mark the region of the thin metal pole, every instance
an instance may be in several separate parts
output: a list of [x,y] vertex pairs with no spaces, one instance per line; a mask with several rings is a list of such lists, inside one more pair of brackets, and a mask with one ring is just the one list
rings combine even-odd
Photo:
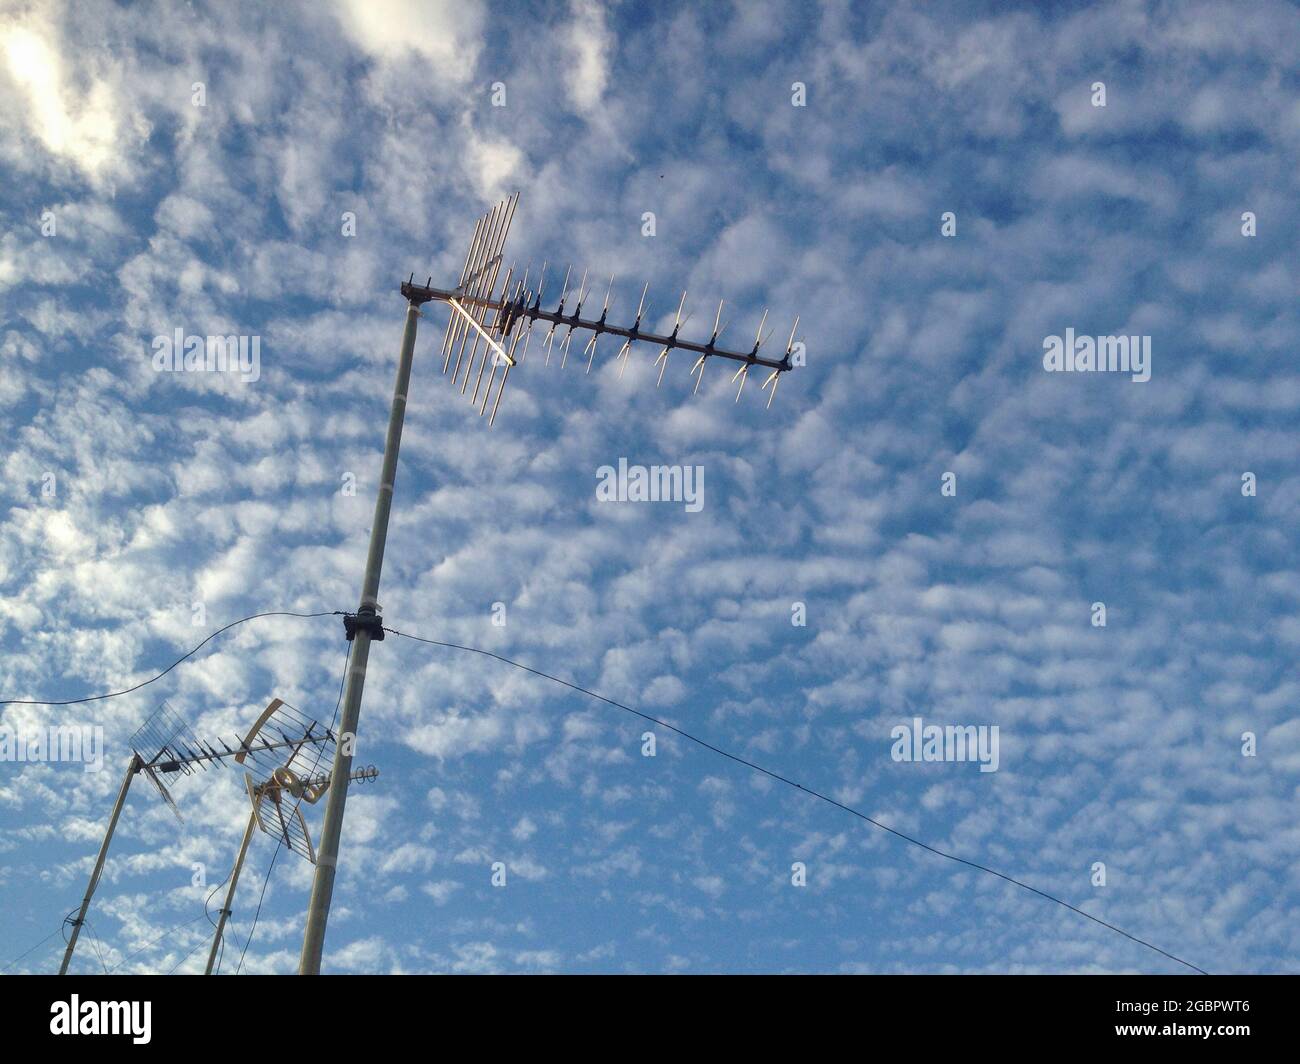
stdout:
[[[324,938],[333,889],[340,838],[372,632],[366,627],[356,628],[350,666],[345,682],[341,723],[328,796],[300,960],[299,974],[310,975],[320,973]],[[394,392],[358,615],[373,618],[377,613],[377,599],[418,323],[419,307],[415,302],[408,304]]]
[[76,920],[59,971],[59,975],[66,974],[92,899],[97,886],[112,838],[125,802],[131,781],[140,768],[141,763],[137,754],[133,753],[118,795]]
[[256,822],[256,807],[250,813],[248,822],[231,875],[223,906],[220,912],[209,957],[204,975],[211,975],[214,967],[223,935],[224,927],[231,912],[233,899]]

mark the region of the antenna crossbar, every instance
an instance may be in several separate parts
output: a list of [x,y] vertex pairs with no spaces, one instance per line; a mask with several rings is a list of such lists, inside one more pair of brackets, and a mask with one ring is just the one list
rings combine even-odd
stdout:
[[167,773],[184,770],[185,766],[221,760],[230,757],[238,757],[242,754],[257,760],[259,755],[287,748],[296,748],[306,745],[317,745],[333,741],[333,735],[323,733],[312,735],[305,735],[273,742],[262,739],[232,748],[218,749],[212,748],[199,751],[191,749],[163,749],[150,761],[141,763],[140,769],[153,769]]
[[788,357],[773,359],[750,352],[731,351],[712,344],[687,340],[678,336],[657,334],[637,327],[624,327],[611,324],[601,319],[583,319],[577,313],[567,314],[561,310],[547,311],[535,303],[530,305],[523,299],[495,299],[469,295],[457,290],[446,290],[407,281],[401,284],[401,294],[409,301],[418,305],[433,301],[459,304],[463,307],[474,307],[498,311],[500,325],[494,326],[498,331],[507,333],[520,320],[548,322],[554,326],[591,331],[597,335],[607,334],[663,348],[678,349],[752,365],[760,365],[782,372],[792,369]]

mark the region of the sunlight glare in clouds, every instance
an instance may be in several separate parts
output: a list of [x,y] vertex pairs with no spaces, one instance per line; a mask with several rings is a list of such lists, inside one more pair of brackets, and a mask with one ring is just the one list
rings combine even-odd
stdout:
[[603,9],[592,0],[573,0],[571,8],[572,26],[569,35],[570,64],[566,70],[565,77],[571,98],[578,112],[590,112],[600,104],[608,79],[608,54],[613,44],[613,39],[607,28]]
[[78,101],[65,84],[62,60],[48,39],[32,29],[19,25],[11,24],[0,30],[6,68],[10,76],[27,98],[26,119],[30,129],[52,154],[69,159],[92,177],[98,175],[111,160],[117,132],[112,93],[105,81],[95,81],[85,99]]
[[340,20],[356,44],[374,57],[395,60],[411,50],[425,57],[436,74],[446,82],[463,83],[472,75],[481,45],[482,7],[476,3],[453,3],[441,0],[339,0],[338,9]]

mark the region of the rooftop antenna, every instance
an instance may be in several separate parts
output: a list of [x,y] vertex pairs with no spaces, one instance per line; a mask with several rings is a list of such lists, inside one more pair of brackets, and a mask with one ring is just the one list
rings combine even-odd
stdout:
[[72,921],[72,929],[59,971],[60,976],[66,974],[104,866],[109,848],[133,778],[142,772],[151,780],[165,803],[180,820],[180,814],[161,776],[168,775],[191,775],[214,764],[219,765],[226,759],[244,757],[259,763],[281,759],[284,749],[318,745],[334,738],[317,724],[315,732],[303,730],[293,718],[285,717],[284,727],[245,743],[236,742],[233,749],[219,738],[214,744],[199,740],[180,716],[164,701],[130,738],[132,753],[117,797],[76,919]]
[[[595,358],[595,341],[605,334],[624,339],[619,354],[625,370],[633,342],[643,342],[662,349],[656,361],[661,384],[670,352],[678,349],[695,354],[696,393],[709,357],[740,363],[742,371],[758,365],[771,371],[762,389],[772,388],[769,407],[780,375],[792,369],[793,336],[783,356],[775,360],[759,353],[765,338],[760,331],[750,351],[731,351],[716,345],[722,330],[720,307],[708,342],[684,339],[679,333],[691,316],[683,317],[687,293],[681,296],[672,332],[665,336],[641,329],[648,285],[643,290],[635,321],[630,326],[611,324],[607,317],[613,291],[612,277],[600,318],[582,318],[587,273],[578,287],[574,309],[567,309],[572,268],[566,270],[555,310],[542,309],[545,266],[535,291],[509,267],[498,290],[504,247],[519,198],[516,192],[478,219],[456,288],[444,289],[415,283],[413,274],[399,288],[408,305],[358,611],[344,616],[345,634],[354,644],[345,683],[340,733],[353,741],[336,745],[331,778],[338,782],[329,789],[299,967],[300,974],[319,974],[320,970],[356,734],[371,642],[385,638],[378,594],[419,316],[425,303],[445,302],[452,311],[442,345],[443,371],[492,426],[499,411],[521,336],[525,344],[538,321],[550,326],[543,343],[548,366],[557,330],[567,330],[562,337],[560,365],[564,367],[573,336],[579,330],[594,334],[587,342],[588,369]],[[493,364],[485,379],[487,361]]]
[[[233,913],[232,904],[254,828],[278,838],[281,844],[313,864],[317,861],[307,822],[301,811],[301,803],[315,804],[328,791],[331,779],[328,773],[315,773],[316,765],[332,762],[335,740],[327,728],[315,721],[305,721],[281,700],[274,698],[248,732],[233,760],[245,768],[245,784],[251,804],[250,816],[229,878],[224,902],[219,913],[204,975],[211,975],[217,961],[227,920]],[[302,740],[290,746],[273,747],[280,756],[268,761],[266,748],[257,741],[264,731],[272,736],[295,732]],[[368,783],[378,777],[378,770],[373,765],[352,773],[351,780]],[[307,741],[319,735],[326,736],[322,741]],[[295,802],[286,813],[289,798]],[[281,761],[268,771],[268,765]]]

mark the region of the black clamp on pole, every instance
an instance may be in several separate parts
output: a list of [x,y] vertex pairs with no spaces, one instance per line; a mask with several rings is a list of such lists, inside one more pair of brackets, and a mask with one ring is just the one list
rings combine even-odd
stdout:
[[347,642],[353,641],[357,632],[362,630],[367,631],[373,641],[384,641],[385,633],[382,623],[382,618],[374,613],[354,614],[344,613],[343,618]]

